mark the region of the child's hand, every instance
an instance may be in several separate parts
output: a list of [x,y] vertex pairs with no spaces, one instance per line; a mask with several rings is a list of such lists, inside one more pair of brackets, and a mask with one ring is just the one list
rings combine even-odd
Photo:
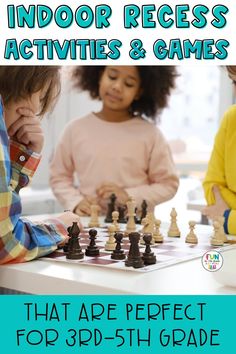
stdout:
[[37,153],[41,153],[43,147],[44,139],[44,135],[41,127],[41,123],[39,118],[35,115],[31,109],[27,108],[18,108],[17,113],[19,114],[19,118],[9,127],[8,132],[9,136],[14,140],[26,146],[30,150]]
[[214,219],[220,216],[223,216],[225,210],[229,209],[229,207],[222,197],[218,186],[215,185],[213,188],[213,193],[215,197],[215,203],[216,204],[205,207],[202,211],[202,214],[207,216],[208,218],[213,219]]
[[98,202],[96,198],[88,196],[86,196],[77,206],[74,210],[75,213],[80,216],[90,216],[91,214],[91,205],[96,204],[98,204]]
[[117,199],[120,204],[126,204],[127,200],[128,202],[129,197],[128,193],[122,188],[113,183],[106,183],[97,189],[97,194],[100,199],[105,199],[107,200],[113,192],[116,195]]
[[79,216],[75,214],[70,211],[67,211],[61,214],[57,217],[61,222],[65,224],[66,228],[72,225],[74,221],[79,223],[79,227],[82,228],[82,225],[81,225]]

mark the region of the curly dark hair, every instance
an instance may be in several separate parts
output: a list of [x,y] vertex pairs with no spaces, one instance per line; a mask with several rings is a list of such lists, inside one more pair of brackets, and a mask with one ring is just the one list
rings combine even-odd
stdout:
[[[139,99],[133,102],[130,108],[132,114],[135,115],[145,116],[154,120],[158,117],[161,112],[167,105],[171,91],[175,86],[175,80],[178,75],[175,66],[137,66],[141,80],[142,94]],[[99,80],[106,66],[78,66],[73,70],[72,75],[74,86],[82,90],[89,91],[90,95],[93,99],[99,99]]]

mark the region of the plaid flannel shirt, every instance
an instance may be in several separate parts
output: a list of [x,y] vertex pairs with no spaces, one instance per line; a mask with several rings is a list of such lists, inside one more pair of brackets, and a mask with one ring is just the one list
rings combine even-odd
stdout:
[[43,224],[35,224],[28,220],[20,217],[22,208],[19,193],[20,189],[28,184],[34,173],[40,160],[40,155],[27,150],[25,146],[14,142],[10,142],[7,132],[3,116],[3,108],[0,96],[0,264],[24,262],[49,254],[57,248],[57,244],[64,240],[66,233],[65,226],[58,219],[50,220]]

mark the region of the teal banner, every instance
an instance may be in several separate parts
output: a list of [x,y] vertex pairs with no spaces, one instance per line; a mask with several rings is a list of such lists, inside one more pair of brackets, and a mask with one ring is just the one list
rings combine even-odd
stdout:
[[2,353],[47,354],[71,353],[106,354],[116,353],[123,354],[131,353],[148,354],[159,354],[211,353],[218,354],[235,352],[236,348],[235,322],[236,316],[236,296],[97,296],[51,296],[8,295],[0,297],[1,307],[1,319],[0,344]]

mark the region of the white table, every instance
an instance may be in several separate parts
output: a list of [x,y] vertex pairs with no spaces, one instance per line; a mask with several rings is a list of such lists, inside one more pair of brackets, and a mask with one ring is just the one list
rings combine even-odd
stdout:
[[[227,261],[228,257],[230,262],[236,258],[236,244],[234,250],[223,251],[224,263],[222,269],[215,273],[208,272],[202,266],[201,259],[197,259],[177,264],[169,267],[146,273],[140,273],[129,271],[110,269],[103,267],[99,267],[74,264],[66,264],[58,262],[49,262],[45,260],[37,260],[26,263],[0,266],[0,286],[29,293],[38,294],[145,294],[168,294],[172,295],[185,294],[236,294],[236,288],[222,285],[216,281],[214,274],[218,273],[227,269],[232,269],[232,265]],[[212,227],[204,225],[197,225],[196,228],[199,232],[206,234],[206,237],[212,233]],[[35,219],[43,219],[40,215]]]

